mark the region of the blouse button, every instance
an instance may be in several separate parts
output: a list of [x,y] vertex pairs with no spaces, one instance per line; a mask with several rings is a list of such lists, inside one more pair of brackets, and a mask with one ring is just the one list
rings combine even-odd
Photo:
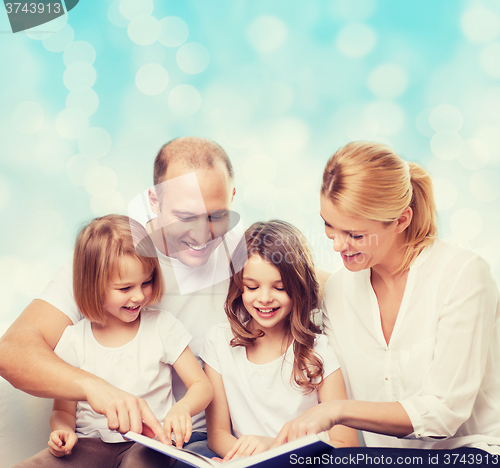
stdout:
[[390,379],[387,377],[385,377],[385,380],[388,381]]

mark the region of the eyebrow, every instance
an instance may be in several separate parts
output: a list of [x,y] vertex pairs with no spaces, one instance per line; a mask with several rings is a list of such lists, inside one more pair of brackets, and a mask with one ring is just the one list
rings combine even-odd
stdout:
[[[368,232],[369,231],[363,230],[353,230],[355,229],[348,230],[344,230],[340,229],[343,233],[350,234],[364,234]],[[321,214],[319,215],[328,226],[333,227],[332,225],[325,220]]]
[[[249,277],[243,276],[243,280],[258,282],[258,281],[254,279]],[[281,283],[283,282],[281,278],[280,280],[277,280],[272,283]]]

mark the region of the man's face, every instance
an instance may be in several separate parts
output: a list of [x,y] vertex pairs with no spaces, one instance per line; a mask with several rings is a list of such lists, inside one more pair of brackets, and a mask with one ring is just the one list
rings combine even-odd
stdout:
[[197,267],[206,264],[216,247],[220,244],[222,237],[230,228],[230,208],[234,192],[234,188],[225,168],[221,165],[211,168],[198,169],[194,171],[181,163],[172,163],[167,170],[167,177],[157,192],[158,197],[156,201],[150,196],[153,211],[158,215],[156,229],[163,243],[161,250],[166,251],[167,255],[174,258],[191,267]]

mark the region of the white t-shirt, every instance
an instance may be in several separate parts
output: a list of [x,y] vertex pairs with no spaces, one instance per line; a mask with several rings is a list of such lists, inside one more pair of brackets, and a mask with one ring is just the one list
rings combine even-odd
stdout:
[[[105,347],[98,343],[93,334],[90,321],[83,319],[75,325],[66,328],[54,351],[62,359],[71,365],[91,373],[105,380],[114,386],[144,399],[157,419],[162,422],[174,402],[172,391],[172,366],[188,345],[191,337],[183,325],[167,311],[147,308],[141,312],[139,329],[135,337],[129,342],[118,348]],[[95,412],[85,400],[77,404],[76,423],[76,432],[79,437],[95,437],[107,442],[123,442],[124,440],[120,433],[109,430],[106,417]]]
[[[204,338],[207,332],[213,325],[227,320],[224,310],[224,304],[227,294],[229,281],[228,279],[191,293],[182,295],[180,292],[176,277],[175,270],[179,271],[183,264],[157,252],[165,284],[165,294],[161,302],[155,305],[157,308],[168,310],[184,325],[192,336],[190,347],[196,357],[199,357]],[[38,297],[56,307],[64,313],[75,323],[83,318],[76,305],[73,294],[72,262],[70,258],[58,271],[43,293]],[[204,282],[206,277],[217,277],[218,268],[217,263],[219,246],[205,265],[191,273],[195,276],[198,275],[202,277]],[[173,384],[174,396],[177,401],[184,396],[186,389],[179,377],[173,372]],[[193,431],[206,431],[204,412],[193,417]]]
[[[267,364],[254,364],[247,359],[245,346],[231,347],[229,343],[233,337],[229,323],[217,325],[211,329],[206,338],[201,355],[202,359],[217,372],[221,374],[228,403],[233,431],[236,437],[243,435],[258,435],[276,437],[284,424],[320,402],[317,390],[307,393],[300,389],[292,379],[294,355],[292,344],[288,349],[285,355]],[[319,335],[315,342],[314,350],[323,360],[325,378],[339,368],[339,363],[333,350],[328,344],[326,336]]]
[[419,255],[410,269],[404,294],[396,322],[388,346],[385,341],[382,330],[378,302],[370,281],[370,270],[351,272],[343,268],[334,273],[325,286],[323,307],[326,332],[339,358],[349,399],[387,402],[399,401],[410,417],[414,432],[403,439],[364,432],[365,443],[369,446],[423,448],[454,448],[467,445],[498,452],[500,443],[500,311],[497,287],[486,262],[472,252],[437,239]]

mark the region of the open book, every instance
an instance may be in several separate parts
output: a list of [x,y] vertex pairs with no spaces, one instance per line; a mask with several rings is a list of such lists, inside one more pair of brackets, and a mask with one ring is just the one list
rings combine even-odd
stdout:
[[127,432],[124,437],[146,446],[198,468],[221,467],[241,468],[250,467],[269,468],[281,465],[286,467],[293,460],[299,461],[299,457],[309,457],[318,456],[333,449],[333,446],[322,440],[320,435],[312,434],[282,445],[264,452],[248,457],[231,460],[223,464],[187,450],[177,448],[173,446],[166,445],[159,441],[133,432]]

